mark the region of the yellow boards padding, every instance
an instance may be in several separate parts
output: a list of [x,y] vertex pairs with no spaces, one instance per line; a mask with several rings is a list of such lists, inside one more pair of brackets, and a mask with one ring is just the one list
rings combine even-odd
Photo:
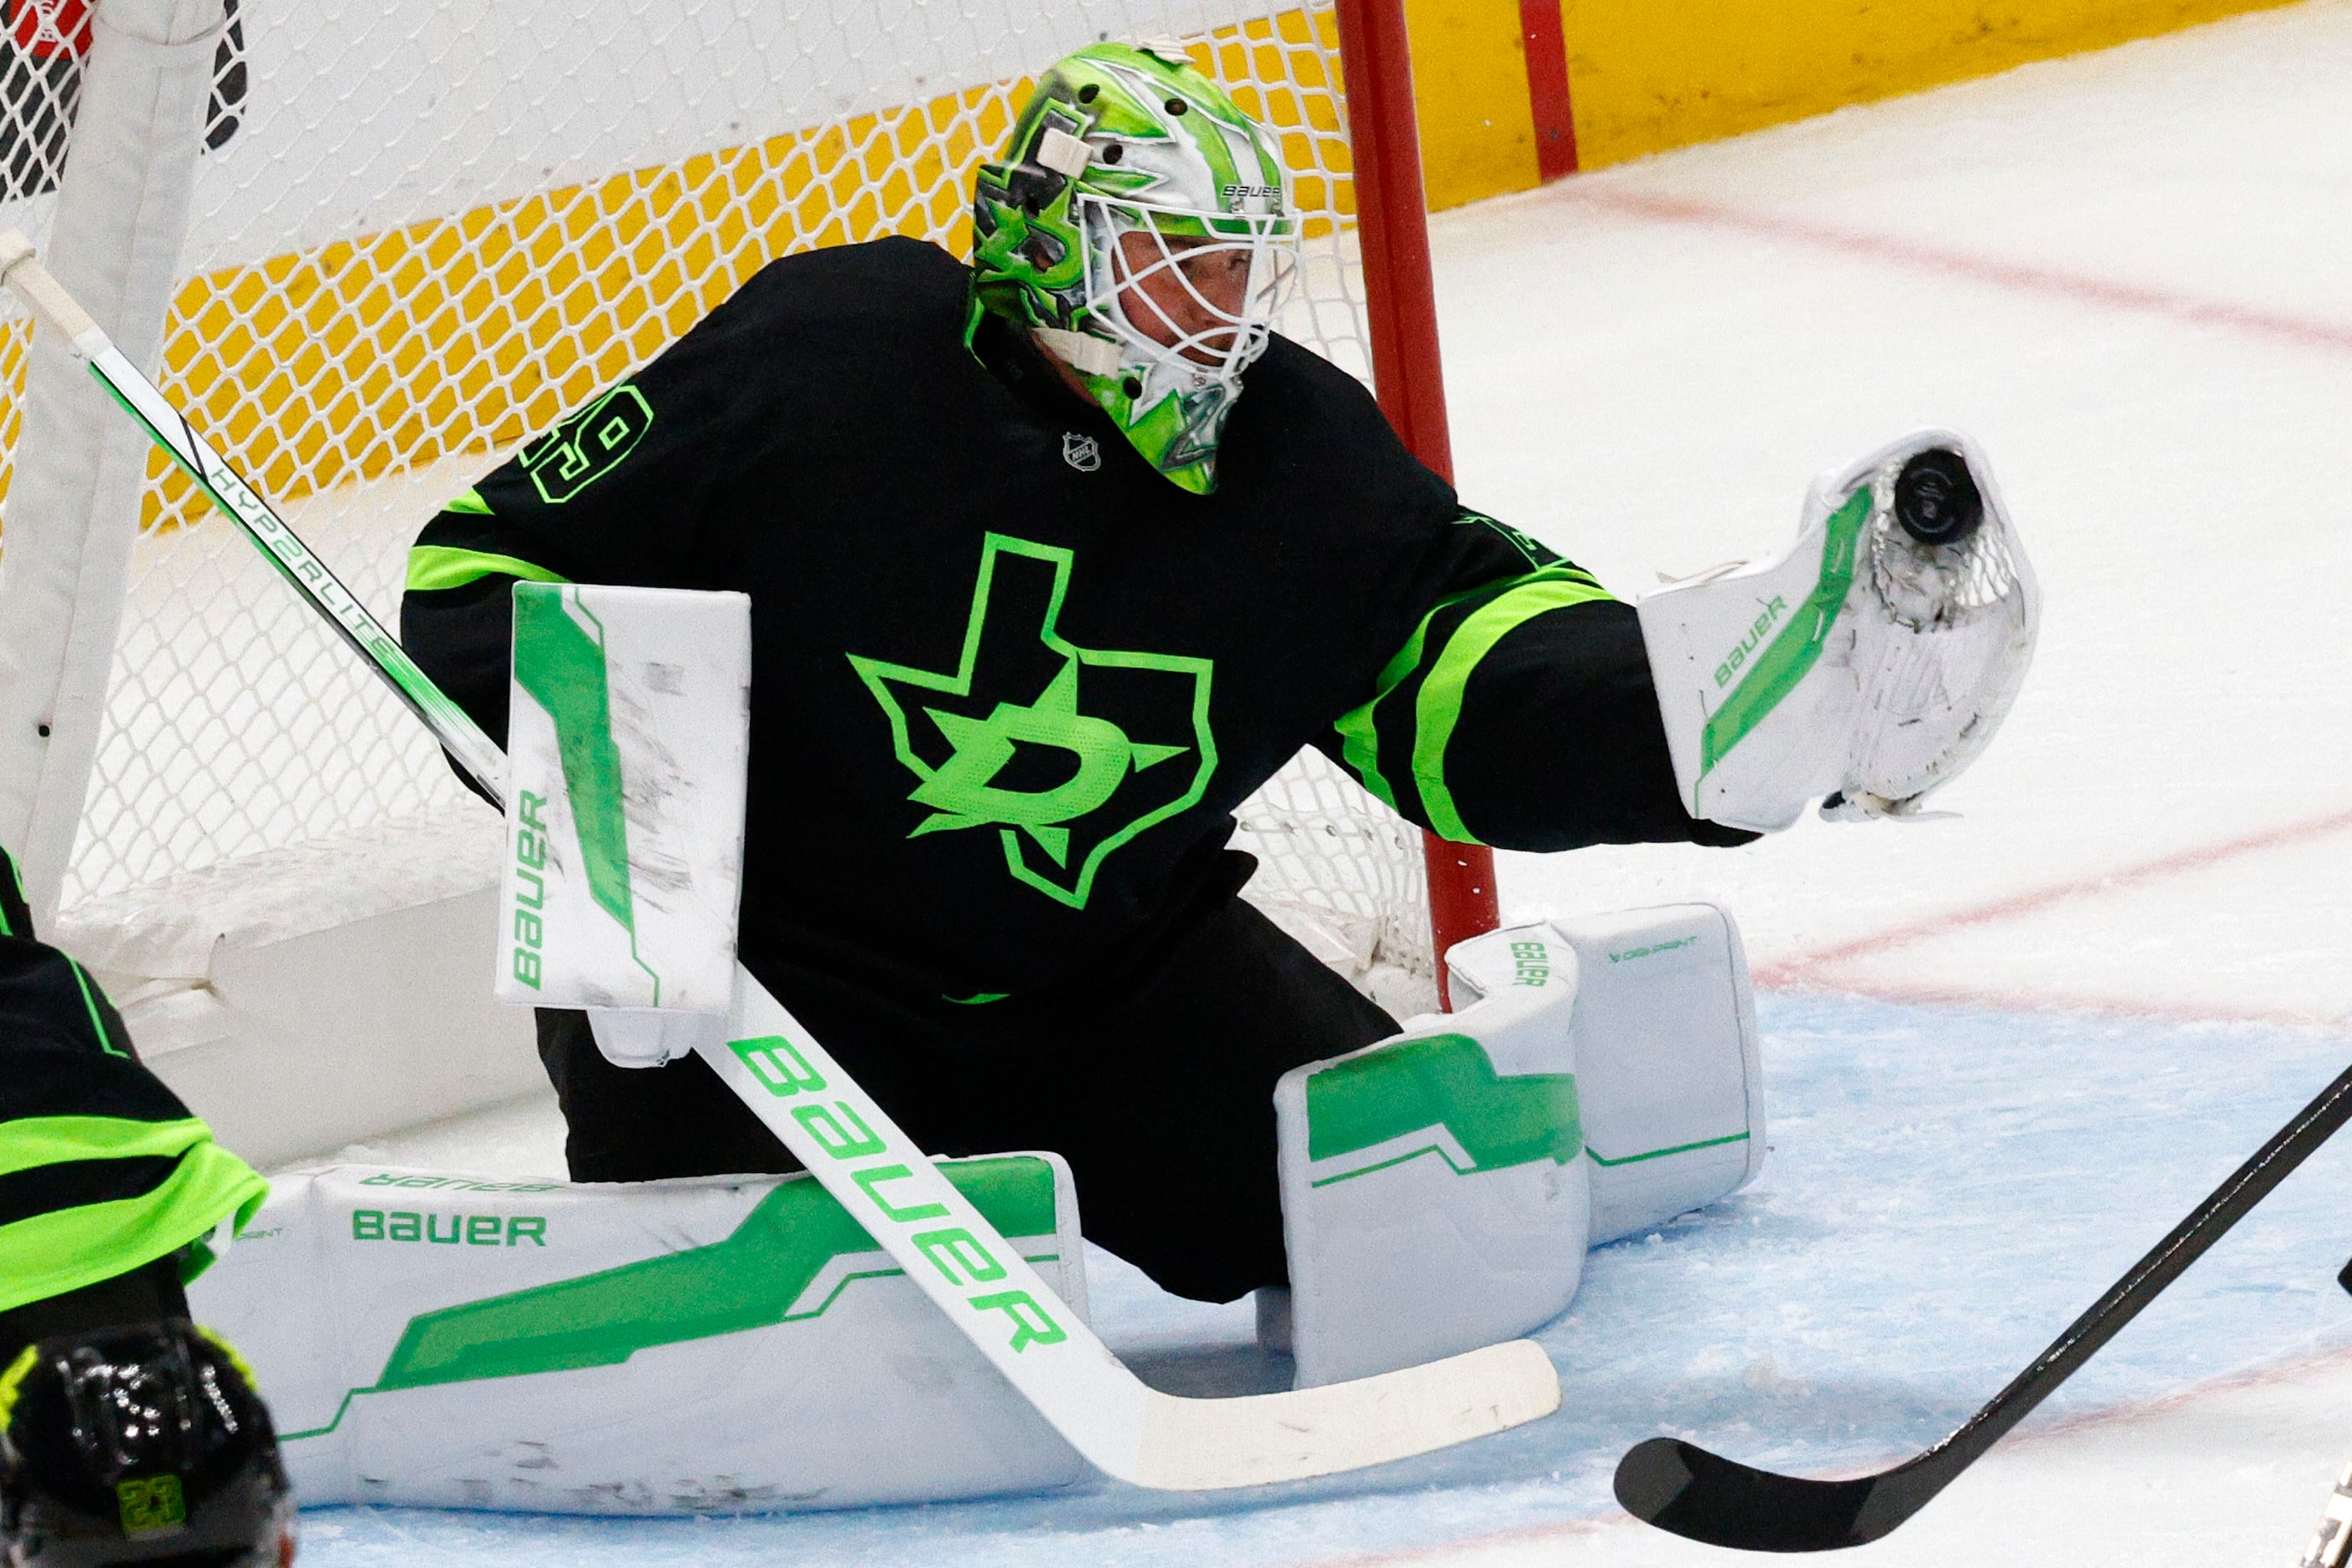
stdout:
[[[769,138],[469,208],[184,279],[167,328],[162,386],[267,494],[282,501],[467,453],[487,456],[540,431],[675,340],[768,260],[790,252],[903,233],[967,252],[972,172],[1002,142],[1030,84],[1026,78],[990,82]],[[1220,29],[1194,47],[1195,59],[1234,83],[1238,103],[1279,134],[1311,240],[1354,212],[1344,153],[1324,145],[1340,127],[1326,60],[1337,47],[1330,12],[1290,8]],[[205,518],[205,499],[156,454],[142,521],[152,530]],[[0,437],[14,426],[22,339],[0,334]]]
[[1538,184],[1538,164],[1517,0],[1405,0],[1427,204],[1433,211]]
[[[1580,166],[1589,169],[1831,110],[2277,5],[2281,0],[1560,0]],[[1407,0],[1428,197],[1433,211],[1538,184],[1517,0]]]
[[[272,495],[284,500],[461,453],[488,454],[522,439],[650,355],[775,254],[895,231],[939,237],[959,250],[971,169],[1004,132],[1021,81],[980,85],[751,143],[646,165],[186,279],[167,332],[163,384]],[[1586,168],[2274,5],[2276,0],[1560,0],[1578,142]],[[1406,0],[1429,205],[1440,209],[1538,184],[1520,0]],[[1297,48],[1312,32],[1329,50],[1330,12],[1291,10],[1221,30],[1210,44],[1228,78],[1254,74],[1280,85],[1242,101],[1280,127],[1306,209],[1342,223],[1354,208],[1344,165],[1308,145],[1337,124],[1321,54]],[[0,452],[13,452],[26,334],[21,322],[0,325]],[[150,527],[203,517],[203,500],[175,475],[146,497]]]
[[1583,165],[1590,168],[2049,58],[2103,47],[2273,5],[2279,0],[1712,0],[1671,5],[1656,0],[1562,0],[1576,125]]

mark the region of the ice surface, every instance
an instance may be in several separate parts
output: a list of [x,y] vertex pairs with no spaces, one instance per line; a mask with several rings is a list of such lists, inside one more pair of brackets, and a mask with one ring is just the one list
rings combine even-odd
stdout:
[[[2301,5],[1654,159],[1440,217],[1434,234],[1456,462],[1465,498],[1584,561],[1619,591],[1786,544],[1809,477],[1913,426],[1953,424],[1985,444],[2041,575],[2047,616],[2034,670],[1998,743],[1939,800],[1965,819],[1893,833],[1801,830],[1741,852],[1608,848],[1504,866],[1505,898],[1530,912],[1716,897],[1730,904],[1767,963],[1918,918],[2346,809],[2352,728],[2338,721],[2340,584],[2352,578],[2352,494],[2342,469],[2352,364],[2352,6]],[[2188,1002],[2200,973],[2241,1005],[2284,963],[2296,1010],[2325,1019],[2352,1016],[2352,875],[2270,898],[2261,883],[2126,909],[2078,908],[2066,932],[2020,927],[1964,954],[1914,950],[1909,969],[1995,1000],[2018,986],[2128,1004],[2153,980]],[[2304,324],[2303,341],[2126,306],[2096,291],[2109,285],[2154,291],[2181,306],[2259,308]],[[1894,238],[1949,260],[2042,268],[2080,281],[2074,289],[1999,282],[1843,246],[1838,236]],[[1621,204],[1654,197],[1714,205],[1758,229],[1654,216]],[[2352,835],[2294,846],[2304,858],[2352,872]]]
[[[1597,1253],[1574,1310],[1542,1335],[1566,1382],[1563,1412],[1533,1428],[1369,1474],[1235,1498],[1166,1498],[1108,1486],[1022,1501],[713,1523],[621,1523],[339,1509],[306,1516],[309,1564],[1030,1564],[1692,1563],[1730,1560],[1611,1519],[1607,1472],[1628,1442],[1676,1430],[1743,1459],[1808,1471],[1874,1467],[1933,1440],[1999,1386],[2350,1058],[2352,1003],[2352,741],[2334,630],[2352,566],[2352,495],[2341,465],[2352,384],[2352,4],[2329,0],[1654,159],[1437,219],[1434,235],[1457,467],[1465,498],[1581,559],[1619,589],[1785,543],[1808,478],[1917,424],[1958,424],[1987,444],[2043,582],[2049,616],[2037,668],[2001,740],[1947,798],[1959,823],[1799,829],[1737,853],[1649,848],[1505,858],[1505,904],[1520,916],[1713,898],[1738,914],[1760,974],[1843,992],[1777,991],[1761,1004],[1773,1154],[1760,1186],[1713,1212]],[[1864,1563],[2291,1563],[2352,1437],[2352,1305],[2330,1282],[2347,1250],[2351,1142],[2323,1153],[2100,1357],[2035,1422]],[[1258,1374],[1245,1310],[1187,1307],[1105,1260],[1096,1297],[1108,1338],[1164,1384],[1212,1386]],[[543,1106],[394,1152],[451,1164],[555,1158]]]
[[[1575,1307],[1539,1336],[1564,1378],[1562,1412],[1534,1426],[1373,1472],[1238,1496],[1172,1497],[1106,1483],[1044,1499],[717,1522],[627,1522],[339,1509],[308,1514],[305,1562],[326,1564],[715,1564],[935,1562],[972,1565],[1301,1562],[1432,1544],[1601,1515],[1615,1457],[1640,1437],[1671,1430],[1753,1462],[1809,1472],[1877,1465],[1932,1442],[1981,1403],[2343,1066],[2344,1043],[2326,1031],[1906,1007],[1860,998],[1775,996],[1761,1004],[1772,1152],[1759,1184],[1717,1208],[1595,1252]],[[2039,1423],[2163,1395],[2193,1381],[2352,1342],[2352,1305],[2331,1281],[2348,1243],[2340,1198],[2352,1173],[2350,1139],[2319,1154],[2046,1406]],[[1096,1312],[1107,1340],[1150,1378],[1171,1387],[1224,1382],[1255,1358],[1248,1310],[1182,1304],[1097,1253]]]

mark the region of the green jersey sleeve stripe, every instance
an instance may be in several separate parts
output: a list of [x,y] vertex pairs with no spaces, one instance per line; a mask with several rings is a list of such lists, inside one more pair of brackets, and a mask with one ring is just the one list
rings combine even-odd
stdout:
[[98,1005],[96,991],[87,973],[79,963],[68,958],[68,963],[77,981],[97,1041],[106,1054],[121,1057],[129,1055],[116,1046]]
[[460,587],[488,575],[503,574],[531,582],[563,584],[570,580],[544,567],[512,556],[446,546],[418,544],[410,550],[405,588],[412,593]]
[[493,511],[476,489],[469,489],[446,503],[441,510],[446,512],[467,515],[491,516]]
[[25,917],[26,929],[21,931],[13,928],[10,913],[11,908],[23,911],[28,903],[25,891],[20,869],[14,858],[0,847],[0,871],[5,871],[7,879],[5,889],[0,889],[0,936],[32,936],[28,917]]
[[191,1117],[166,1121],[149,1121],[106,1116],[23,1117],[0,1122],[0,1175],[67,1162],[151,1156],[174,1156],[211,1139],[209,1129],[202,1120]]
[[1548,572],[1521,581],[1467,616],[1446,642],[1416,697],[1412,768],[1426,818],[1438,836],[1454,842],[1478,843],[1461,818],[1444,778],[1445,752],[1460,717],[1466,683],[1480,663],[1501,639],[1527,621],[1553,610],[1611,598],[1591,578],[1580,573]]
[[1380,769],[1377,709],[1390,692],[1419,666],[1432,621],[1446,606],[1442,604],[1426,614],[1404,645],[1378,675],[1373,698],[1340,717],[1334,724],[1342,742],[1342,758],[1371,794],[1392,810],[1401,810],[1395,793]]
[[1442,616],[1482,599],[1497,597],[1532,583],[1559,580],[1587,584],[1598,591],[1598,584],[1584,570],[1563,563],[1517,578],[1486,584],[1442,598],[1423,616],[1405,644],[1380,672],[1371,699],[1336,720],[1334,727],[1341,739],[1341,758],[1368,790],[1394,811],[1403,809],[1379,763],[1381,748],[1378,724],[1380,707],[1421,669],[1432,630]]
[[12,1419],[14,1407],[19,1396],[22,1384],[38,1362],[37,1345],[28,1344],[0,1376],[0,1429],[5,1429]]
[[94,1204],[36,1215],[0,1227],[0,1255],[9,1261],[0,1279],[0,1311],[95,1284],[196,1243],[225,1220],[241,1230],[268,1197],[268,1183],[243,1162],[207,1139],[188,1148],[173,1177],[152,1192],[138,1197]]

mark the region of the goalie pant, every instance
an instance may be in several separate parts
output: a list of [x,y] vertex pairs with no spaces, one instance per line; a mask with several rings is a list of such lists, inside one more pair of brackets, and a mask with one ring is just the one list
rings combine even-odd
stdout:
[[[753,676],[740,956],[926,1146],[945,1152],[1047,1146],[1070,1157],[1090,1231],[1180,1293],[1221,1300],[1282,1279],[1270,1092],[1282,1071],[1391,1031],[1234,900],[1247,869],[1224,850],[1234,808],[1306,744],[1319,747],[1412,821],[1450,838],[1533,851],[1638,841],[1744,842],[1683,809],[1635,615],[1570,562],[1475,510],[1404,450],[1365,389],[1345,373],[1279,337],[1253,368],[1220,447],[1220,489],[1193,496],[1153,472],[1100,412],[1072,398],[1019,335],[969,309],[969,270],[932,246],[897,238],[779,259],[634,377],[602,394],[442,510],[412,552],[402,630],[411,655],[497,739],[505,740],[512,584],[528,579],[740,591],[751,600]],[[728,1131],[741,1120],[698,1064],[614,1081],[576,1020],[549,1019],[541,1041],[572,1130],[572,1174],[591,1181],[783,1167],[782,1149]]]
[[268,1196],[264,1179],[214,1142],[207,1127],[139,1060],[119,1015],[94,979],[68,955],[36,940],[12,860],[0,849],[0,1370],[37,1339],[103,1325],[187,1315],[183,1286],[211,1262],[207,1241],[225,1222],[242,1226]]

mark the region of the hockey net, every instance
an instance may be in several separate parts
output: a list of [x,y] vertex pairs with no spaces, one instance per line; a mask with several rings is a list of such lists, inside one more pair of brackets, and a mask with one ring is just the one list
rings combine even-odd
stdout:
[[[458,9],[300,0],[244,20],[223,47],[160,383],[387,621],[395,615],[406,547],[425,518],[517,446],[660,351],[773,257],[898,233],[968,254],[970,176],[1007,131],[1031,70],[1095,37],[1173,38],[1280,136],[1307,225],[1308,265],[1283,330],[1369,379],[1334,12],[1243,0],[1106,0],[953,8],[546,0]],[[152,466],[96,763],[62,900],[68,926],[91,933],[135,927],[194,877],[215,897],[230,870],[249,865],[299,902],[302,846],[330,843],[415,858],[421,823],[459,823],[451,865],[487,865],[495,832],[417,728],[185,482]],[[1335,965],[1399,1012],[1434,1005],[1423,873],[1417,834],[1311,752],[1248,803],[1238,842],[1264,862],[1251,895]],[[58,47],[13,86],[7,220],[41,236],[71,76]],[[11,318],[0,338],[0,393],[12,459],[26,327]],[[74,25],[56,0],[28,12]]]

